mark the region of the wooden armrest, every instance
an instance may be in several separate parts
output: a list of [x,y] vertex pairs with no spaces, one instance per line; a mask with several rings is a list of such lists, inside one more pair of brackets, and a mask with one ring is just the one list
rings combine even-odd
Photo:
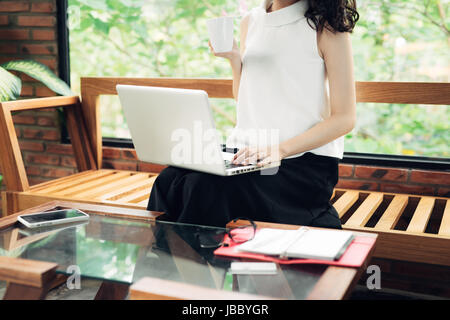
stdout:
[[15,191],[22,192],[29,189],[29,185],[12,117],[11,112],[37,109],[61,107],[68,107],[67,118],[67,125],[77,163],[78,170],[81,171],[97,168],[90,146],[89,139],[84,123],[85,120],[81,111],[81,104],[78,96],[63,96],[59,97],[53,97],[13,101],[0,103],[0,167],[5,178],[5,182],[8,191]]
[[71,201],[54,200],[40,205],[23,210],[7,216],[0,219],[0,230],[13,226],[18,221],[17,218],[21,215],[52,210],[59,207],[66,208],[75,208],[91,213],[108,216],[115,217],[125,218],[148,221],[154,221],[164,214],[163,212],[151,211],[140,209],[135,209],[127,208],[125,211],[123,208],[109,205],[101,205]]
[[0,257],[0,279],[3,280],[14,283],[34,287],[44,287],[54,276],[57,264],[53,263],[15,258],[7,257]]
[[206,288],[189,284],[172,281],[146,277],[133,284],[130,288],[130,299],[135,300],[270,300],[274,298],[237,292],[224,291],[216,289]]
[[51,97],[31,99],[12,101],[0,103],[1,108],[6,109],[10,111],[20,111],[36,109],[44,108],[63,107],[78,104],[80,101],[78,96],[58,96],[56,97]]

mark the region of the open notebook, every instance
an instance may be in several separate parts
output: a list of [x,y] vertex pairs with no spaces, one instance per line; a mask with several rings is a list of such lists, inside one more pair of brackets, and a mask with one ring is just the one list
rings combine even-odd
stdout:
[[253,239],[246,242],[238,246],[237,250],[241,251],[261,254],[275,256],[282,258],[298,258],[324,260],[338,260],[343,254],[354,238],[353,233],[348,231],[315,229],[303,227],[295,230],[287,230],[264,228],[258,231]]

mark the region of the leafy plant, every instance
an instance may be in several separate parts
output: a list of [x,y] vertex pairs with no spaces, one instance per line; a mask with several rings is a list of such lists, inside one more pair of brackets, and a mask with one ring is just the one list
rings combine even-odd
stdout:
[[6,101],[11,99],[20,95],[21,89],[21,82],[19,78],[5,70],[4,68],[0,67],[0,101]]
[[5,63],[0,66],[0,102],[16,100],[20,95],[22,84],[20,78],[19,78],[8,71],[16,71],[21,72],[39,81],[56,93],[62,95],[74,95],[74,94],[65,82],[60,79],[46,66],[38,62],[30,60],[21,60],[17,61],[12,61]]

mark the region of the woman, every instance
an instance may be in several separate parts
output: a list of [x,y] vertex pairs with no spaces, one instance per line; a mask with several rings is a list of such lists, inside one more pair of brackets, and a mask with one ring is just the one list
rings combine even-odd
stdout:
[[[349,35],[358,19],[355,2],[351,0],[265,0],[261,7],[254,8],[241,21],[241,49],[234,41],[232,52],[213,54],[229,60],[233,73],[233,93],[237,101],[237,125],[226,144],[241,147],[232,162],[236,164],[257,163],[261,165],[281,160],[281,165],[275,175],[256,172],[228,177],[218,176],[170,167],[161,172],[153,187],[148,206],[148,210],[165,211],[171,220],[187,223],[222,226],[237,216],[263,221],[334,228],[342,228],[336,211],[329,201],[338,179],[338,164],[343,155],[343,136],[353,129],[356,116],[356,104],[351,43]],[[243,133],[247,130],[266,130],[277,134],[279,142],[256,145]]]

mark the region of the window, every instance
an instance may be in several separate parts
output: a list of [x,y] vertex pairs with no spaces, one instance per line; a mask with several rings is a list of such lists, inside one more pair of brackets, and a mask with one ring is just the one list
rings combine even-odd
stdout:
[[[212,56],[209,52],[205,20],[225,13],[236,17],[235,27],[238,34],[240,16],[251,8],[260,4],[263,0],[219,0],[209,1],[173,0],[160,1],[154,0],[68,0],[70,39],[71,82],[73,90],[79,91],[80,76],[189,77],[231,78],[231,71],[226,61]],[[352,36],[355,64],[355,75],[357,81],[400,81],[449,82],[450,68],[448,57],[450,33],[448,4],[438,0],[358,0],[360,19]],[[358,125],[346,138],[346,159],[378,157],[421,160],[440,159],[448,164],[450,133],[450,109],[444,106],[401,105],[390,104],[358,104]],[[104,138],[130,138],[117,97],[102,97],[102,129]],[[216,126],[225,134],[226,130],[234,126],[235,116],[235,102],[231,100],[212,100]]]
[[[355,78],[360,81],[387,81],[448,82],[450,78],[450,68],[448,56],[450,29],[448,25],[448,3],[446,10],[443,2],[418,0],[409,1],[389,0],[379,1],[359,0],[358,7],[361,17],[352,37],[355,63]],[[449,143],[450,137],[450,109],[444,106],[430,106],[383,104],[358,104],[358,124],[353,132],[346,137],[346,152],[356,152],[435,157],[450,157]]]

